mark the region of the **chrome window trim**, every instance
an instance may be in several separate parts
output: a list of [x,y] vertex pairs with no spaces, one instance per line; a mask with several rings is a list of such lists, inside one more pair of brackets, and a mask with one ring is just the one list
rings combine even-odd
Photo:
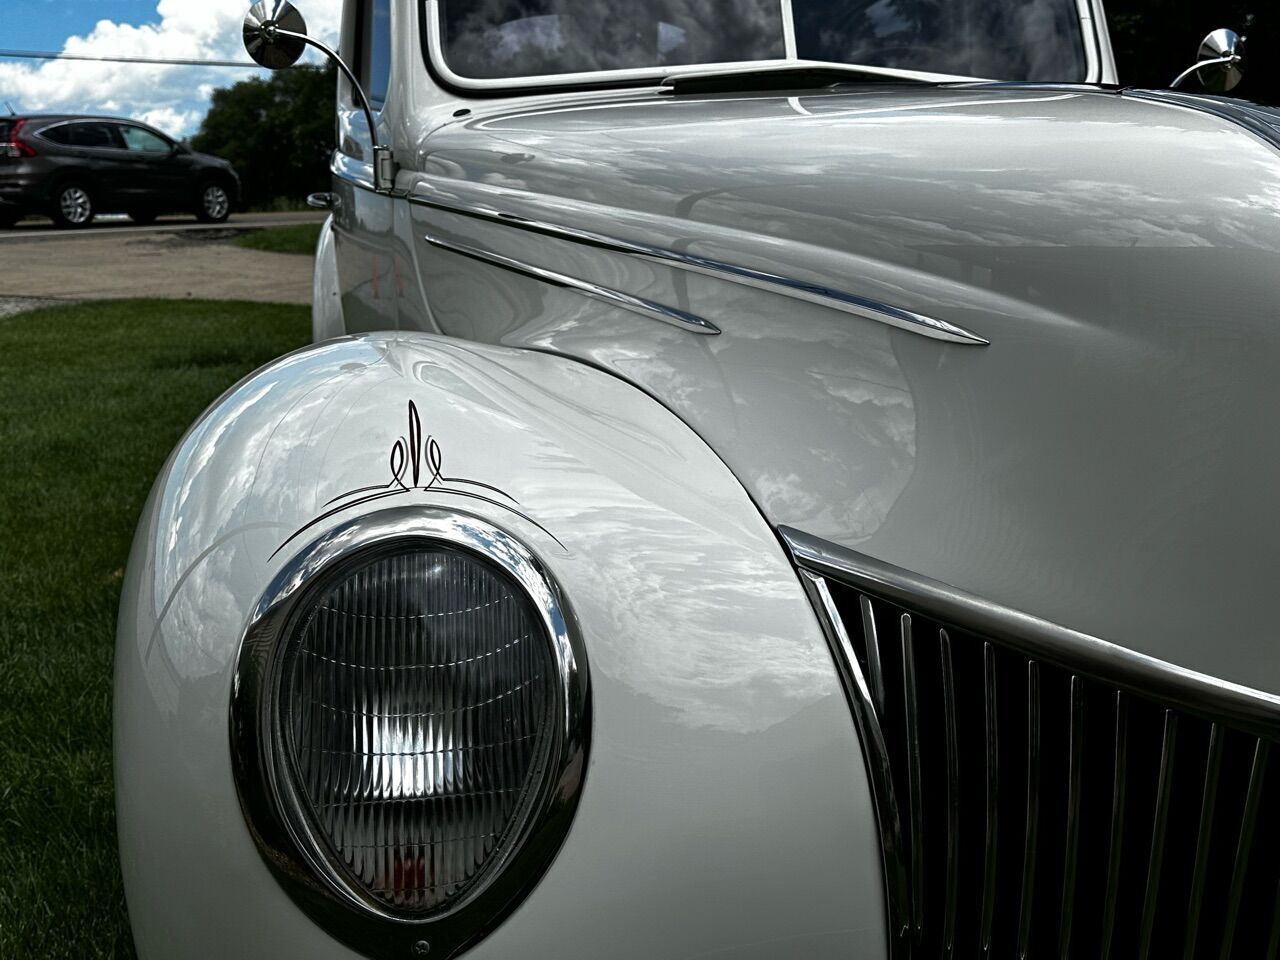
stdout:
[[[445,59],[437,0],[422,0],[422,19],[425,35],[425,51],[432,71],[449,86],[459,91],[486,94],[515,93],[542,88],[633,86],[651,82],[656,86],[668,79],[688,74],[729,73],[766,68],[789,69],[797,66],[820,67],[829,63],[798,58],[791,9],[791,0],[779,0],[782,9],[784,58],[659,67],[636,68],[500,78],[470,78],[454,72]],[[1076,21],[1084,57],[1085,76],[1072,82],[1097,83],[1115,82],[1103,46],[1099,23],[1106,24],[1099,0],[1076,0]],[[892,79],[944,82],[1000,79],[863,65],[840,64]]]
[[1076,0],[1076,8],[1085,63],[1085,82],[1098,82],[1102,75],[1102,67],[1099,38],[1094,23],[1090,0]]
[[[233,773],[244,819],[262,858],[284,890],[316,923],[353,949],[380,960],[426,955],[447,960],[490,933],[528,894],[545,873],[567,834],[583,787],[589,749],[591,714],[586,652],[569,605],[552,575],[522,543],[491,522],[468,513],[435,507],[395,507],[348,520],[308,543],[283,564],[255,607],[241,641],[232,682],[229,729]],[[357,892],[325,860],[323,843],[306,833],[305,818],[291,814],[288,778],[277,775],[273,672],[301,604],[345,569],[407,544],[432,544],[470,553],[502,571],[526,593],[540,621],[560,675],[556,693],[554,736],[526,815],[480,885],[448,913],[424,919],[408,919],[388,913]]]
[[798,60],[798,45],[796,40],[794,14],[792,8],[792,0],[780,0],[782,9],[783,39],[785,56],[788,61]]
[[1117,84],[1117,74],[1113,50],[1110,39],[1107,19],[1104,7],[1104,0],[1079,0],[1082,10],[1082,23],[1087,21],[1087,27],[1097,53],[1098,60],[1096,76],[1091,74],[1091,81],[1100,84]]
[[496,209],[423,195],[416,188],[408,197],[409,202],[446,212],[502,224],[521,230],[602,249],[614,253],[638,256],[679,269],[714,277],[828,307],[849,314],[943,341],[985,347],[989,341],[973,332],[946,321],[865,297],[801,280],[683,252],[502,212]]
[[[825,62],[789,57],[756,60],[635,68],[501,78],[469,78],[456,73],[449,66],[444,56],[437,0],[424,0],[422,8],[426,34],[426,50],[431,69],[449,86],[461,91],[494,94],[551,88],[556,89],[579,86],[599,87],[652,84],[655,88],[665,80],[689,74],[702,75],[774,68],[783,69],[832,65]],[[838,64],[885,78],[932,82],[944,82],[983,79],[975,77],[873,66]],[[784,50],[788,27],[784,24]],[[783,12],[790,10],[787,2]]]
[[1045,661],[1212,720],[1227,720],[1256,735],[1274,738],[1280,725],[1280,697],[1151,657],[1115,643],[1074,630],[1001,605],[783,525],[778,531],[798,566],[938,620],[998,640],[1032,658]]

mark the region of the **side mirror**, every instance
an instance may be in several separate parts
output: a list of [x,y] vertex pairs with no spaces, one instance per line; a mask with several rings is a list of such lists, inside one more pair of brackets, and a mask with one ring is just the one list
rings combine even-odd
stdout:
[[261,0],[251,7],[244,19],[242,33],[244,46],[251,58],[260,65],[275,70],[290,67],[299,60],[305,49],[306,23],[301,13],[286,0]]
[[378,141],[377,129],[366,93],[349,67],[333,49],[306,34],[306,23],[300,12],[287,0],[260,0],[250,8],[244,19],[242,33],[245,49],[256,63],[273,70],[287,68],[296,63],[308,44],[316,48],[333,60],[346,77],[356,95],[368,123],[373,151],[373,187],[378,193],[390,193],[394,188],[396,166],[392,150]]
[[1201,84],[1207,91],[1220,94],[1228,92],[1236,87],[1243,78],[1242,64],[1244,53],[1244,38],[1229,29],[1223,28],[1211,32],[1202,42],[1198,52],[1197,63],[1177,76],[1170,86],[1176,88],[1193,73],[1197,74]]

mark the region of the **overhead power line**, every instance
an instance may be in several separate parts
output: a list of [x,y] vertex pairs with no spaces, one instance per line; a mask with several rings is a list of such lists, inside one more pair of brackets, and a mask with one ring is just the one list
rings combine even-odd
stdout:
[[211,59],[146,58],[140,57],[105,56],[94,56],[41,51],[16,50],[0,49],[0,58],[11,58],[128,63],[140,64],[251,68],[259,66],[255,62]]

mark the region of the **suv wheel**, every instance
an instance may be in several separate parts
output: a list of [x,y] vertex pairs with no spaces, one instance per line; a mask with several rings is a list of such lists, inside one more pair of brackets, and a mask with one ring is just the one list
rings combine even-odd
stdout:
[[66,183],[57,188],[51,213],[56,224],[61,227],[79,228],[89,225],[95,214],[92,197],[86,187],[77,183]]
[[222,223],[229,217],[231,203],[229,195],[224,185],[216,181],[205,183],[201,188],[195,213],[199,221],[211,223]]

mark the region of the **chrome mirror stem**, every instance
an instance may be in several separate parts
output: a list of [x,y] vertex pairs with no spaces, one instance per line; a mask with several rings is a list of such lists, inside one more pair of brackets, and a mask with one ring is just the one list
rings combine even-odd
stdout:
[[[1169,86],[1174,90],[1193,74],[1197,75],[1203,87],[1211,93],[1226,93],[1238,85],[1243,76],[1242,70],[1244,39],[1230,29],[1218,29],[1206,36],[1199,49],[1197,62],[1179,74]],[[1207,69],[1211,71],[1208,75],[1200,72]]]
[[368,125],[372,150],[372,172],[375,192],[389,193],[393,191],[397,169],[392,148],[380,143],[373,113],[365,91],[353,72],[336,51],[326,44],[307,35],[305,20],[289,0],[259,0],[246,15],[243,27],[243,34],[246,50],[256,62],[271,69],[280,69],[296,63],[307,43],[321,51],[337,65],[351,85]]
[[302,41],[318,49],[329,57],[345,75],[356,95],[369,127],[373,155],[372,163],[375,191],[389,194],[394,188],[396,169],[392,148],[380,143],[372,110],[366,94],[353,72],[336,51],[320,41],[306,35],[276,27],[273,31],[276,35]]
[[1219,65],[1237,64],[1242,58],[1238,55],[1231,55],[1199,62],[1180,73],[1172,82],[1169,88],[1176,88],[1189,77],[1193,74],[1204,68]]

